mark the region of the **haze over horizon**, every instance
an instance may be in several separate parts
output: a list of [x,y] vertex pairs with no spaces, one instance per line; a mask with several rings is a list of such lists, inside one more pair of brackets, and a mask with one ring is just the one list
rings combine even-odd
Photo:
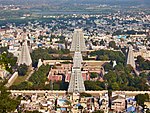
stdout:
[[56,4],[60,5],[58,4],[76,4],[74,3],[81,4],[101,4],[116,5],[142,5],[149,6],[150,2],[150,0],[42,0],[42,3],[41,0],[0,0],[0,4],[8,4],[6,5],[13,4],[23,5],[26,4],[24,5],[29,4],[38,4],[36,5],[41,4],[54,4],[54,5]]

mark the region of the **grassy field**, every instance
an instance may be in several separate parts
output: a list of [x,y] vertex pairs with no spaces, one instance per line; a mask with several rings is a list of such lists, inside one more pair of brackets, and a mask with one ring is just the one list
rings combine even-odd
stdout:
[[31,71],[31,69],[28,69],[28,71],[26,75],[24,76],[18,76],[14,83],[13,84],[13,85],[17,85],[20,84],[20,83],[25,81],[29,75]]

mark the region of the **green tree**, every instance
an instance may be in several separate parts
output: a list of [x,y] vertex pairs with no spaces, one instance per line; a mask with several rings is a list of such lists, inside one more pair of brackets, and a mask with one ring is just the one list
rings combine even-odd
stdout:
[[[46,60],[48,60],[49,58],[49,60],[53,58],[49,55],[49,49],[37,48],[39,49],[35,49],[31,54],[32,62],[32,64],[35,68],[37,66],[38,62],[39,59]],[[53,53],[53,51],[50,52]]]
[[63,49],[59,50],[50,48],[37,48],[39,49],[35,49],[31,54],[32,61],[32,65],[35,67],[37,67],[38,61],[39,59],[46,60],[53,60],[51,59],[59,60],[57,59],[61,60],[62,59],[66,60],[70,59],[68,60],[72,59],[72,58],[69,53],[71,52],[67,49]]
[[96,83],[98,82],[92,81],[86,81],[84,82],[86,90],[102,90],[105,89],[101,87]]
[[141,56],[137,56],[137,62],[140,63],[144,62],[146,60]]
[[96,50],[98,51],[94,51],[90,53],[90,56],[97,56],[98,59],[96,60],[103,60],[103,57],[104,59],[106,55],[108,59],[106,60],[112,60],[110,61],[116,60],[117,64],[120,63],[125,64],[126,62],[126,60],[124,59],[126,59],[124,54],[119,51],[105,50]]
[[116,82],[117,78],[117,76],[115,72],[113,71],[109,71],[109,73],[105,74],[104,79],[108,81],[108,83],[111,83]]
[[13,69],[17,66],[16,65],[17,58],[12,55],[14,54],[7,52],[9,51],[6,51],[1,54],[0,55],[0,65],[2,65],[8,72],[13,73]]
[[115,41],[110,41],[109,43],[109,47],[116,49],[114,48],[116,48],[116,44]]
[[117,82],[115,82],[111,84],[111,88],[114,90],[119,90],[120,88]]
[[149,75],[144,72],[142,72],[142,74],[141,72],[139,76],[143,78],[147,78],[148,76]]
[[0,113],[5,113],[14,112],[14,111],[20,103],[20,100],[13,99],[10,94],[4,86],[4,83],[0,83],[0,93],[1,91],[0,96]]
[[45,83],[47,80],[47,76],[49,72],[50,68],[50,66],[48,65],[44,66],[46,65],[42,65],[38,70],[33,73],[29,79],[30,82],[32,82],[34,90],[35,89],[43,89],[45,85]]
[[21,77],[22,76],[26,75],[28,68],[29,67],[25,64],[22,64],[18,67],[17,71],[18,69],[18,73]]
[[18,90],[27,90],[32,89],[33,83],[31,82],[26,81],[24,82],[23,82],[17,85],[13,85],[9,88],[11,89]]
[[127,65],[124,67],[125,73],[130,74],[134,71],[132,66],[131,65]]
[[109,58],[107,55],[98,55],[97,57],[97,61],[98,60],[106,61],[110,59]]
[[[48,80],[47,77],[48,74],[50,69],[50,66],[48,65],[44,66],[46,65],[42,65],[37,71],[34,71],[34,72],[29,79],[27,83],[26,81],[21,83],[20,84],[11,86],[10,89],[48,89],[48,88],[45,84],[46,81]],[[49,88],[50,90],[50,85]]]
[[93,78],[91,79],[98,77],[98,73],[94,72],[91,72],[90,74],[90,78]]
[[106,63],[104,66],[104,70],[106,71],[110,71],[113,70],[113,67],[111,63]]
[[114,68],[116,72],[120,72],[124,71],[124,67],[123,64],[119,63],[119,64],[114,67]]
[[137,63],[139,64],[138,68],[140,69],[138,70],[150,70],[150,61],[149,60],[145,60],[142,56],[138,56],[137,59]]
[[135,98],[137,102],[137,104],[143,107],[144,108],[145,107],[144,102],[149,101],[149,95],[147,94],[139,94],[135,96]]

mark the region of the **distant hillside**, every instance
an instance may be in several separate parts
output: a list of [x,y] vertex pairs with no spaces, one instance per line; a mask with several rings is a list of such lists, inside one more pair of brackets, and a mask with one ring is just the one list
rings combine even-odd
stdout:
[[73,3],[82,4],[102,4],[117,5],[124,5],[128,6],[137,5],[142,5],[140,4],[147,6],[149,6],[150,4],[150,0],[0,0],[0,4],[12,4],[25,5],[29,5],[29,4],[31,5],[38,4],[36,5],[45,4],[58,5],[63,4],[67,5],[68,4],[75,4]]
[[67,0],[69,1],[81,3],[86,4],[101,4],[116,5],[129,5],[127,6],[136,5],[144,5],[149,6],[150,4],[150,0]]

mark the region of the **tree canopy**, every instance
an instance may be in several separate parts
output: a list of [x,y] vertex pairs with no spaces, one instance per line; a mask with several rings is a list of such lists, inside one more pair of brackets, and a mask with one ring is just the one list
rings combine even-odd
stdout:
[[144,109],[145,104],[144,106],[144,102],[149,101],[149,96],[146,92],[145,94],[139,94],[135,96],[136,101],[138,105],[142,106]]
[[126,59],[124,54],[120,51],[105,50],[104,50],[96,50],[98,51],[94,51],[89,54],[92,56],[97,56],[97,60],[113,60],[111,61],[116,60],[117,63],[121,63],[125,64],[125,60],[126,62],[125,58]]
[[[58,60],[62,59],[63,60],[69,60],[73,58],[69,55],[70,51],[67,49],[63,49],[59,50],[50,48],[37,48],[39,49],[35,49],[31,54],[32,62],[32,64],[35,68],[37,66],[38,62],[39,59],[46,60],[54,60],[52,59]],[[66,54],[68,55],[63,55]]]
[[4,83],[0,83],[0,93],[1,91],[0,96],[0,113],[4,113],[13,112],[17,107],[20,103],[20,100],[18,100],[11,98],[9,91],[8,93],[7,90],[4,86]]
[[109,43],[109,47],[116,49],[117,47],[115,41],[110,41]]
[[90,78],[93,78],[91,79],[96,78],[98,77],[98,73],[94,72],[91,72],[90,74]]
[[[145,90],[149,90],[149,86],[145,83],[147,83],[147,79],[149,78],[149,74],[144,73],[139,76],[137,76],[134,72],[133,68],[129,65],[124,66],[124,65],[120,63],[118,64],[113,68],[114,67],[109,68],[108,73],[104,75],[104,82],[96,81],[97,82],[93,81],[85,81],[85,86],[86,90],[103,90],[107,88],[107,89],[112,90],[143,90],[141,91]],[[111,65],[110,63],[109,65]]]
[[150,70],[150,61],[149,60],[145,60],[142,56],[138,56],[137,59],[137,61],[136,62],[140,65],[138,66],[139,70],[143,71],[141,70]]
[[47,76],[49,72],[50,68],[50,66],[48,65],[44,66],[46,65],[42,65],[38,70],[33,73],[29,79],[29,81],[26,81],[21,83],[17,85],[13,85],[9,88],[12,89],[23,89],[21,90],[26,89],[44,89],[45,86],[46,88],[45,83],[47,80]]
[[0,53],[0,65],[9,72],[12,73],[13,73],[13,69],[15,69],[17,60],[16,56],[15,58],[13,54],[8,52],[5,48],[1,48],[0,51],[1,55]]
[[22,65],[18,66],[18,73],[21,77],[22,76],[26,75],[28,68],[29,67],[25,64],[20,64]]

